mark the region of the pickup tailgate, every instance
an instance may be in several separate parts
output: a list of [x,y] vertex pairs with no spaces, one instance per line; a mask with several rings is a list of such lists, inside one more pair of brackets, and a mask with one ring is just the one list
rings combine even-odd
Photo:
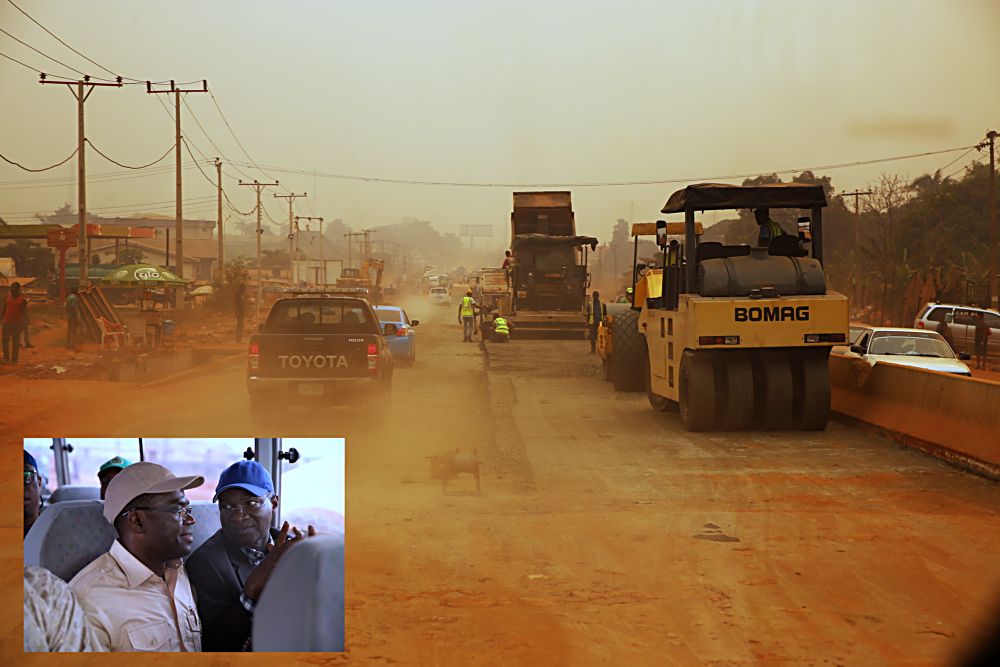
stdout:
[[267,378],[313,379],[357,378],[374,375],[378,349],[377,335],[368,334],[258,334],[251,338],[251,345],[256,344],[259,357],[259,376]]

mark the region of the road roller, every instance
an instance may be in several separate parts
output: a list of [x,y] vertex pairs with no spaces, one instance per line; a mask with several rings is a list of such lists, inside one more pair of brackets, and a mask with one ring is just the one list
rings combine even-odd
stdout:
[[[659,411],[677,411],[686,429],[694,431],[715,430],[780,429],[824,430],[830,410],[829,352],[832,346],[846,343],[848,330],[848,298],[827,288],[823,265],[822,211],[827,201],[822,186],[798,183],[751,186],[706,183],[687,186],[671,195],[661,213],[684,215],[682,240],[668,238],[678,223],[648,223],[663,256],[658,265],[637,270],[631,312],[615,317],[610,335],[614,352],[611,372],[617,388],[646,390],[650,406]],[[695,220],[696,212],[729,209],[798,209],[802,215],[793,233],[773,234],[766,247],[699,241]]]

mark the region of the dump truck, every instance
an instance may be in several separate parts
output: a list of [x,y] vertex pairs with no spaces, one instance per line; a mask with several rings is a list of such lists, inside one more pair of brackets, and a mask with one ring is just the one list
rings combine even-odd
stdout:
[[515,337],[582,337],[586,327],[582,312],[590,279],[587,269],[588,250],[595,249],[598,241],[595,237],[577,236],[570,192],[513,192],[513,209],[511,215],[511,248],[514,258],[510,282],[510,310],[504,313],[512,323]]
[[[668,243],[668,222],[658,220],[655,231],[662,254],[660,265],[637,272],[631,312],[617,315],[610,326],[611,375],[623,388],[645,390],[651,407],[660,411],[678,411],[687,430],[697,431],[715,429],[742,430],[751,428],[821,430],[826,426],[830,408],[829,352],[833,346],[845,344],[848,334],[848,298],[827,288],[823,265],[822,210],[827,204],[822,186],[803,184],[740,186],[707,183],[689,186],[672,194],[661,211],[665,214],[684,213],[684,243]],[[809,210],[808,234],[786,234],[773,238],[767,247],[699,242],[695,222],[696,211],[783,208]]]

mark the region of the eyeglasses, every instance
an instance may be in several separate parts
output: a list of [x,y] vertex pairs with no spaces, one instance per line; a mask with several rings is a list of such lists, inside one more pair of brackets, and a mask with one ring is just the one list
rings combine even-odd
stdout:
[[241,504],[233,504],[222,502],[219,503],[220,512],[230,513],[234,513],[238,510],[242,510],[244,514],[248,514],[255,513],[262,508],[270,496],[253,498],[245,503]]
[[33,483],[38,479],[40,479],[40,474],[36,472],[30,471],[26,471],[23,473],[24,477],[24,485],[29,485]]
[[175,519],[181,522],[185,521],[188,518],[193,516],[193,511],[190,505],[178,508],[165,508],[143,507],[135,507],[121,513],[119,516],[125,516],[133,511],[140,510],[159,512],[169,514],[173,514]]

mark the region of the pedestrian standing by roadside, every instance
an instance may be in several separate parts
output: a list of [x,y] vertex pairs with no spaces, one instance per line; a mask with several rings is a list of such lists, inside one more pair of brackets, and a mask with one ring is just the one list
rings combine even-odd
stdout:
[[599,292],[595,290],[592,295],[592,300],[587,302],[586,310],[589,332],[589,337],[591,348],[591,353],[596,353],[597,334],[598,328],[606,316],[606,306],[601,302]]
[[987,369],[988,342],[991,332],[990,328],[986,323],[984,313],[980,310],[976,316],[974,340],[974,349],[977,369]]
[[78,288],[73,288],[67,297],[65,305],[67,320],[67,340],[66,345],[67,349],[78,350],[79,348],[77,337],[79,327],[80,301],[78,294]]
[[936,332],[941,335],[952,349],[955,350],[955,346],[954,339],[951,333],[949,324],[946,320],[941,320],[936,327]]
[[16,364],[18,360],[22,330],[25,322],[27,305],[25,296],[21,292],[20,283],[15,282],[10,285],[9,291],[5,299],[0,317],[2,324],[2,350],[4,363]]
[[234,309],[234,313],[236,320],[236,342],[240,343],[242,339],[245,316],[245,283],[240,282],[235,285],[233,289]]

